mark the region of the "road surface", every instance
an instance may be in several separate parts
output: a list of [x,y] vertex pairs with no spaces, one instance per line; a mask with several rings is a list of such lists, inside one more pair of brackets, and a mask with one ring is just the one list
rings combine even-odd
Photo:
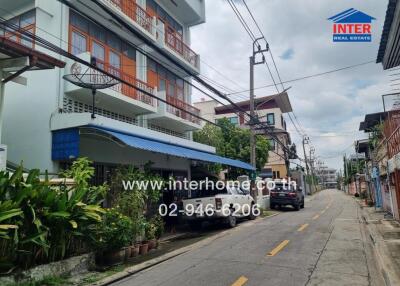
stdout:
[[112,285],[116,286],[137,286],[214,285],[228,286],[275,285],[384,285],[383,281],[379,275],[374,262],[369,241],[365,233],[357,204],[354,199],[337,190],[325,190],[312,197],[306,204],[305,209],[296,212],[288,209],[274,217],[245,222],[209,244],[205,246],[195,249],[131,276]]

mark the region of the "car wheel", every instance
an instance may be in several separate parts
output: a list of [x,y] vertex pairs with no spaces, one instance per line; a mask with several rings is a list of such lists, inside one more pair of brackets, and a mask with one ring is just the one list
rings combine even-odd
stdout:
[[255,220],[256,219],[256,215],[254,215],[253,206],[254,208],[254,203],[251,204],[250,215],[247,217],[251,220]]
[[270,204],[270,209],[275,209],[276,208],[275,204],[270,203],[272,204]]
[[228,216],[226,220],[227,220],[227,224],[229,228],[234,228],[236,225],[236,218],[233,214],[234,210],[231,209],[230,215]]
[[300,208],[304,208],[305,204],[304,203],[304,198],[300,206]]
[[296,211],[298,211],[300,210],[300,205],[298,203],[294,205],[293,206]]

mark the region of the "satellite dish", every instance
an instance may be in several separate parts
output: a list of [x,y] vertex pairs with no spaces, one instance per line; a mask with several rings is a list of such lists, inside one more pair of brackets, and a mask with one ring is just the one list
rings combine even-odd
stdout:
[[[64,75],[63,79],[77,86],[88,89],[92,90],[92,98],[93,96],[92,105],[92,118],[95,119],[95,97],[97,89],[104,89],[109,88],[115,85],[120,83],[119,81],[95,69],[88,67],[82,74],[82,67],[80,63],[75,63],[70,67],[71,74]],[[92,65],[96,65],[96,59],[92,57],[91,62]]]

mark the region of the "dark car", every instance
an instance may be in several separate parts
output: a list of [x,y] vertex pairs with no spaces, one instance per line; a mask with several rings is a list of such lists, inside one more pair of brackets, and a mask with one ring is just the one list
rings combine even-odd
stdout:
[[294,206],[295,210],[299,210],[300,208],[304,208],[304,195],[302,189],[298,187],[296,188],[287,184],[280,183],[276,183],[275,188],[270,190],[270,208],[273,209],[277,206],[284,206],[289,205]]

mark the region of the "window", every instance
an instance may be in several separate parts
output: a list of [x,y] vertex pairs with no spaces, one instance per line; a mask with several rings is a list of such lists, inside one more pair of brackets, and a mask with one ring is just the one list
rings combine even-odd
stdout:
[[115,76],[119,76],[120,72],[119,72],[121,67],[120,64],[121,60],[119,55],[116,53],[112,51],[110,51],[109,54],[109,61],[110,65],[112,68],[112,70],[110,70],[110,73],[114,74]]
[[10,40],[20,43],[25,46],[33,48],[34,42],[27,36],[25,36],[17,31],[25,31],[34,34],[35,32],[35,27],[36,11],[32,10],[27,12],[6,21],[9,25],[10,24],[14,26],[11,28],[5,28],[5,32],[2,28],[0,31],[0,35],[5,37]]
[[270,148],[269,150],[274,151],[276,150],[276,143],[274,139],[268,139],[269,144]]
[[105,60],[105,51],[104,46],[94,41],[93,40],[92,47],[92,56],[101,61],[100,62],[98,65],[99,67],[104,68],[103,62],[104,64]]
[[268,113],[267,116],[267,124],[269,125],[273,125],[275,124],[275,120],[274,113]]
[[235,116],[233,117],[228,118],[231,123],[235,125],[238,125],[238,117]]
[[87,51],[87,41],[86,36],[78,32],[74,31],[72,33],[72,44],[71,42],[72,48],[71,46],[72,51],[71,51],[73,55],[77,55]]
[[70,24],[77,28],[86,33],[89,33],[89,21],[75,12],[73,11],[71,11],[70,18]]

